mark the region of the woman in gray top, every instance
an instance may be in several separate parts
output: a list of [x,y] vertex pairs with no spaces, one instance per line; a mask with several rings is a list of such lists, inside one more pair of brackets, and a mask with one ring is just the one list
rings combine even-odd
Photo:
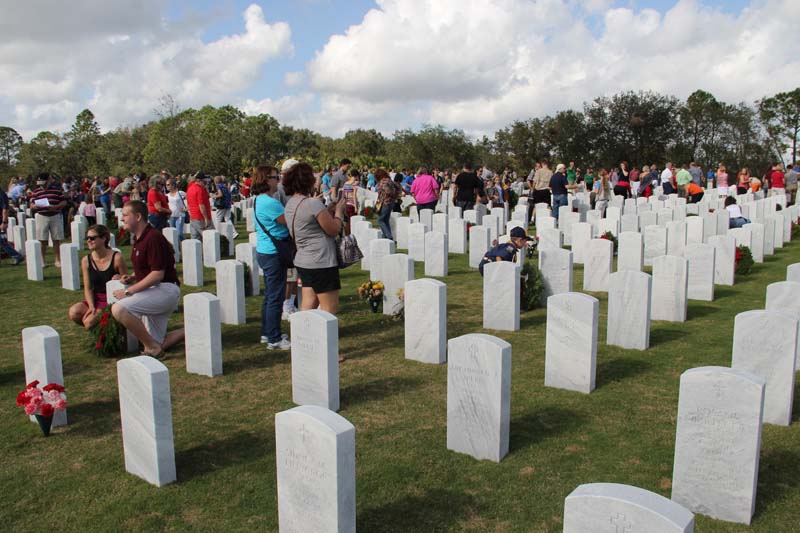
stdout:
[[297,247],[294,263],[302,283],[302,300],[301,311],[318,308],[334,315],[338,312],[340,281],[336,250],[335,237],[342,231],[345,206],[345,198],[339,198],[337,202],[326,208],[319,197],[313,196],[315,189],[315,179],[312,167],[306,163],[297,163],[283,176],[283,184],[286,194],[290,197],[285,207],[285,217],[287,225]]

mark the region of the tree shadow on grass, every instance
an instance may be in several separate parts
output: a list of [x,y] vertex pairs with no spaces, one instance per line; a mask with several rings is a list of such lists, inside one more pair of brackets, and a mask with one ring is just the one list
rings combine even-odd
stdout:
[[510,426],[510,436],[509,449],[510,453],[523,449],[548,438],[581,427],[586,420],[585,415],[575,410],[558,407],[548,406],[511,419]]
[[719,311],[719,309],[709,305],[700,304],[696,303],[692,303],[688,308],[687,313],[687,320],[702,317]]
[[290,363],[290,350],[276,350],[268,351],[260,344],[252,350],[252,356],[226,360],[223,353],[223,374],[231,374],[247,370],[267,368],[277,365]]
[[8,385],[13,384],[17,384],[20,390],[24,389],[26,385],[25,378],[25,373],[23,368],[19,370],[12,370],[4,371],[0,372],[0,386]]
[[652,364],[644,360],[629,358],[617,358],[599,362],[597,366],[596,387],[599,388],[613,382],[617,382],[643,373],[651,368]]
[[473,497],[463,493],[441,488],[427,489],[424,494],[403,496],[383,505],[359,511],[357,515],[357,529],[364,531],[381,532],[393,532],[404,533],[410,531],[442,531],[450,529],[456,522],[467,515],[467,509],[475,506],[475,501]]
[[758,482],[755,516],[768,509],[772,503],[782,499],[787,492],[795,490],[800,484],[800,454],[790,450],[762,449],[759,463]]
[[380,400],[393,395],[406,392],[417,388],[422,384],[422,380],[417,378],[389,377],[350,385],[342,389],[340,399],[342,407],[351,407],[362,402]]
[[546,323],[547,318],[545,313],[540,313],[542,307],[537,308],[529,311],[522,311],[520,318],[520,329],[531,329]]
[[651,328],[650,339],[650,348],[662,345],[679,340],[687,334],[682,328],[680,323],[674,323],[676,325],[667,325],[673,323],[663,322],[656,328]]
[[73,404],[68,405],[67,413],[70,433],[92,437],[109,434],[121,427],[118,398]]
[[726,298],[730,297],[735,296],[735,291],[733,286],[727,286],[715,285],[714,293],[715,301]]
[[208,440],[202,444],[185,450],[176,450],[175,458],[178,482],[183,482],[212,472],[233,464],[254,462],[262,459],[267,455],[274,453],[274,439],[271,435],[261,436],[241,431],[224,438]]

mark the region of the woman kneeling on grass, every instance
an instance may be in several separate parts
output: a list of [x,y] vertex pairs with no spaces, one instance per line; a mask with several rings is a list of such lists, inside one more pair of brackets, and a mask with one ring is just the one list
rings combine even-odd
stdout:
[[109,248],[110,233],[107,227],[103,225],[93,225],[87,230],[86,241],[90,253],[82,259],[81,266],[84,290],[84,300],[73,305],[69,308],[69,317],[77,324],[82,325],[87,329],[93,327],[100,319],[103,309],[107,307],[106,283],[123,275],[127,275],[127,269],[125,261],[121,254]]

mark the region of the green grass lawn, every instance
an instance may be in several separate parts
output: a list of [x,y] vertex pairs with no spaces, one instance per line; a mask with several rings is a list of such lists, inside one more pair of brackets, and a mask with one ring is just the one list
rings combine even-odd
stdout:
[[[564,498],[581,483],[613,482],[633,485],[670,497],[679,378],[685,369],[709,365],[729,366],[734,315],[764,306],[766,285],[785,279],[786,265],[800,261],[800,244],[795,240],[731,288],[718,286],[714,303],[691,301],[686,324],[652,322],[651,349],[641,352],[605,346],[607,297],[601,293],[596,391],[589,395],[544,388],[545,309],[523,312],[518,333],[487,331],[512,343],[510,452],[499,465],[446,450],[446,366],[425,365],[403,359],[403,323],[371,312],[354,294],[368,274],[355,266],[343,271],[342,309],[339,318],[340,352],[349,358],[340,368],[341,414],[356,427],[357,523],[359,531],[561,531]],[[136,530],[277,531],[277,513],[274,414],[292,407],[289,352],[267,352],[259,342],[261,296],[247,299],[247,325],[222,327],[224,375],[213,379],[186,373],[181,344],[166,362],[171,380],[177,483],[158,489],[124,471],[115,362],[92,355],[87,333],[67,320],[67,307],[83,295],[61,289],[60,272],[48,265],[43,283],[27,282],[24,266],[13,267],[5,260],[0,268],[0,300],[3,310],[0,343],[0,430],[2,507],[2,530],[57,529],[71,531]],[[792,427],[764,426],[755,518],[750,528],[696,516],[697,532],[798,531],[797,512],[800,507],[800,393],[796,392]],[[45,438],[14,403],[16,393],[25,386],[21,347],[21,328],[49,324],[60,334],[70,424]],[[448,283],[448,338],[482,331],[482,288],[480,275],[468,267],[466,255],[450,255]],[[183,287],[183,293],[199,290],[215,292],[212,270],[207,270],[203,289]],[[576,266],[574,288],[582,287],[582,267]],[[422,263],[416,263],[416,277],[424,277]],[[182,323],[182,315],[174,316],[173,326]]]

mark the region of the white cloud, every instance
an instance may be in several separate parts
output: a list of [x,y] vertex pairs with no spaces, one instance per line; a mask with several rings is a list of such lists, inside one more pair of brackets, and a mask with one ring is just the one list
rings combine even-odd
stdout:
[[284,78],[284,84],[288,87],[296,87],[301,85],[305,80],[305,74],[301,71],[291,71],[285,73]]
[[[680,0],[664,14],[652,9],[608,8],[611,3],[601,0],[586,3],[557,0],[378,0],[378,7],[367,13],[361,23],[351,27],[342,35],[333,36],[307,67],[310,86],[321,92],[321,101],[336,99],[330,109],[337,115],[319,115],[319,122],[334,127],[327,133],[340,133],[335,116],[346,117],[344,122],[370,128],[386,119],[364,110],[375,104],[392,110],[401,120],[383,131],[426,122],[441,123],[477,134],[491,132],[515,119],[552,113],[559,109],[576,108],[595,97],[627,90],[655,90],[684,98],[700,87],[727,101],[751,100],[800,85],[800,40],[780,37],[793,34],[792,21],[800,18],[800,2],[789,0],[756,0],[738,15],[730,15],[692,0]],[[599,9],[603,11],[598,32],[588,18]]]
[[[259,5],[250,5],[243,13],[244,28],[242,32],[205,42],[201,38],[202,26],[193,27],[185,22],[168,23],[161,17],[166,4],[158,0],[147,0],[135,9],[126,9],[128,2],[117,2],[120,14],[94,0],[85,0],[68,5],[56,1],[53,13],[45,17],[35,18],[36,10],[26,7],[10,25],[31,24],[42,34],[33,40],[22,33],[0,44],[0,88],[0,123],[9,123],[27,137],[42,129],[62,130],[72,122],[77,111],[86,106],[94,112],[101,127],[110,129],[118,125],[140,123],[150,119],[160,96],[170,93],[182,107],[197,107],[207,104],[219,105],[233,103],[238,94],[262,76],[264,65],[269,61],[292,53],[291,30],[285,22],[268,23]],[[59,26],[57,17],[62,17],[67,28],[85,18],[83,27],[74,34]]]

